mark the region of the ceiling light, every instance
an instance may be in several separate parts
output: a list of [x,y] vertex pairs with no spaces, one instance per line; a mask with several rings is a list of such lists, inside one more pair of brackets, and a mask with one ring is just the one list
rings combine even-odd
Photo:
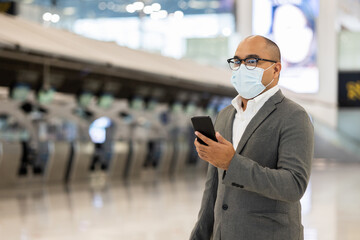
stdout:
[[153,12],[153,8],[150,6],[145,6],[143,10],[145,14],[151,14]]
[[101,10],[105,10],[107,8],[107,4],[105,2],[101,2],[98,4],[98,8]]
[[177,19],[182,19],[184,17],[184,13],[181,11],[175,11],[174,13],[174,17]]
[[43,14],[43,20],[46,21],[51,21],[52,15],[50,12],[47,12]]
[[130,4],[126,6],[126,11],[130,13],[134,13],[136,10],[133,4]]
[[166,18],[168,16],[168,12],[166,10],[162,10],[160,11],[159,12],[160,18]]
[[184,10],[188,8],[188,6],[187,2],[183,1],[179,1],[181,2],[178,2],[178,6],[182,9]]
[[169,13],[165,10],[162,10],[158,12],[158,15],[160,19],[166,18],[168,14]]
[[167,17],[168,16],[168,12],[166,10],[162,10],[160,11],[151,13],[151,18],[154,19],[163,19]]
[[115,7],[115,3],[111,1],[112,2],[108,2],[107,4],[107,8],[110,10],[113,10]]
[[133,4],[133,5],[136,11],[137,9],[138,11],[143,9],[144,7],[144,3],[142,2],[136,2],[134,3]]
[[160,11],[161,9],[161,5],[158,3],[153,3],[151,6],[153,11]]
[[61,17],[57,14],[53,14],[51,17],[51,22],[55,23],[59,22],[60,18]]

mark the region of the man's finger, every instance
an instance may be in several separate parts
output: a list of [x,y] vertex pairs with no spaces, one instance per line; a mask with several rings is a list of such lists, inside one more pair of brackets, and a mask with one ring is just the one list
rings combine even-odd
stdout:
[[200,139],[201,138],[197,137],[194,142],[194,144],[195,146],[200,148],[202,149],[206,149],[210,146],[203,145],[205,144],[200,143]]
[[224,143],[229,142],[227,140],[223,138],[219,132],[216,132],[216,137],[219,143]]
[[207,150],[196,148],[198,149],[196,149],[198,153],[208,153],[208,151],[205,151]]
[[207,158],[208,160],[208,156],[204,153],[200,153],[202,152],[198,153],[198,156],[202,159],[206,161],[208,161]]
[[211,146],[209,145],[213,144],[214,141],[213,140],[209,138],[197,131],[196,130],[195,135],[208,145]]

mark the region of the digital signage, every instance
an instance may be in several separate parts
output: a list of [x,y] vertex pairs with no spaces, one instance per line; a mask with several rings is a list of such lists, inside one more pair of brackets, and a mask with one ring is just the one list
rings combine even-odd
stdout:
[[277,43],[280,49],[282,57],[282,69],[279,84],[284,87],[296,93],[316,93],[319,89],[319,76],[317,64],[316,18],[317,18],[319,9],[319,4],[318,0],[253,0],[253,34],[265,36]]

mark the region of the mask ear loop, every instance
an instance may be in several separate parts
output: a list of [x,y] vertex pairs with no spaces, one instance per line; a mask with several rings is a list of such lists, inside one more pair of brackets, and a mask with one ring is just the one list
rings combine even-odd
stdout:
[[[271,81],[272,82],[270,82],[264,87],[266,88],[274,81],[274,77]],[[273,66],[275,63],[274,63],[266,69],[265,68],[264,72]]]
[[275,63],[273,63],[273,64],[264,70],[264,72],[273,66]]
[[270,81],[265,87],[266,88],[274,81],[274,77],[272,81],[271,79],[271,83]]

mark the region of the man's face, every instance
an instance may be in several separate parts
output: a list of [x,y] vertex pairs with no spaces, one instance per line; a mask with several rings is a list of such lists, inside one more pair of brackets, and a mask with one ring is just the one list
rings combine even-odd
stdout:
[[[272,60],[275,60],[273,56],[270,55],[266,48],[266,44],[265,40],[260,37],[255,36],[250,38],[246,39],[240,43],[235,53],[238,58],[243,59],[249,57],[249,56]],[[268,89],[272,87],[277,84],[278,80],[279,73],[281,68],[281,63],[275,63],[271,68],[270,66],[274,63],[266,61],[261,61],[261,60],[257,63],[257,67],[265,69],[270,68],[263,73],[262,83],[265,87],[269,83],[274,79],[273,83],[268,87]]]

